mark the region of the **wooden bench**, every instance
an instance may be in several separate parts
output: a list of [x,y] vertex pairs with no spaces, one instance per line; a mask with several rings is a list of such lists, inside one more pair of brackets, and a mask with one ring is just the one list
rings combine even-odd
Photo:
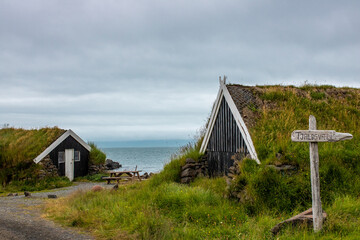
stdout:
[[110,184],[111,180],[116,180],[118,184],[120,179],[124,179],[129,180],[129,179],[134,180],[136,177],[140,182],[141,180],[141,178],[139,172],[143,171],[141,170],[137,170],[137,165],[134,171],[128,170],[123,171],[115,170],[107,171],[105,172],[110,174],[110,176],[108,177],[104,177],[101,179],[107,180],[107,184]]
[[109,185],[112,180],[116,180],[118,184],[121,179],[125,179],[127,180],[130,178],[126,176],[122,176],[124,177],[102,177],[102,179],[107,181],[107,185],[108,183]]

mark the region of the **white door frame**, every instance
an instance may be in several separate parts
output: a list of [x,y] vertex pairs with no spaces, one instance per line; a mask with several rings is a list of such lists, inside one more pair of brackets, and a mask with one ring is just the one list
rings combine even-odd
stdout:
[[65,149],[65,176],[69,178],[69,179],[71,182],[74,178],[74,149]]

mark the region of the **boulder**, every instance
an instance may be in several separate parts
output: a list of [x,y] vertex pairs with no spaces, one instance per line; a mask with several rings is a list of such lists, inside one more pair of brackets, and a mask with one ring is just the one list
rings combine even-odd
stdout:
[[96,192],[102,191],[103,189],[104,188],[99,185],[96,185],[92,187],[91,191]]
[[12,193],[10,193],[6,196],[14,196],[14,194]]
[[194,178],[196,176],[196,172],[195,170],[191,168],[189,168],[185,169],[185,170],[181,172],[181,178],[189,177]]
[[185,178],[181,178],[181,183],[184,184],[189,184],[192,180],[193,182],[193,178],[191,177],[183,177]]
[[194,159],[190,158],[187,158],[186,160],[186,164],[195,164],[196,163]]
[[189,168],[195,169],[196,167],[196,165],[194,164],[184,164],[186,165],[182,166],[182,171],[183,171]]
[[106,159],[105,164],[106,168],[109,170],[117,169],[121,167],[123,166],[117,162],[114,161],[110,159]]
[[25,197],[30,197],[31,195],[31,193],[26,191],[24,193]]
[[89,175],[92,175],[104,172],[104,171],[108,169],[106,168],[105,164],[100,164],[98,165],[89,165],[88,170]]
[[271,168],[279,172],[283,172],[290,173],[294,171],[297,171],[297,166],[288,164],[282,164],[280,165],[268,165],[265,167]]
[[149,175],[146,171],[141,177],[141,178],[146,179],[150,178],[149,177]]

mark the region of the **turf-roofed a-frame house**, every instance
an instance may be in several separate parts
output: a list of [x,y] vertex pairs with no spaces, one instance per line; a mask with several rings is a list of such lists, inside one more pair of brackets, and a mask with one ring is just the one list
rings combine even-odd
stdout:
[[235,159],[239,160],[245,157],[253,158],[258,163],[260,163],[252,140],[248,129],[249,121],[248,117],[242,117],[251,106],[256,106],[256,99],[253,95],[249,87],[238,85],[226,85],[225,79],[220,81],[220,88],[215,102],[212,111],[207,127],[200,151],[202,153],[206,153],[208,164],[208,168],[210,176],[214,176],[228,173],[228,169],[233,165]]
[[37,163],[41,162],[44,158],[48,156],[51,160],[54,165],[58,167],[58,174],[61,176],[66,176],[72,181],[76,177],[84,176],[88,174],[89,154],[91,150],[91,147],[70,129],[64,133],[35,158],[33,162]]

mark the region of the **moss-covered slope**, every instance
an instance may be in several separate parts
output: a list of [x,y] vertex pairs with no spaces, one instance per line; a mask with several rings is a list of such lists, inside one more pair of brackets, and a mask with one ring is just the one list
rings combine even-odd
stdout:
[[43,151],[66,131],[62,129],[56,128],[46,128],[29,130],[10,128],[0,129],[0,179],[3,184],[13,179],[18,180],[28,178],[32,168],[33,163],[33,159]]
[[[298,88],[291,86],[265,86],[263,87],[252,87],[251,90],[257,99],[256,106],[247,106],[251,118],[248,125],[261,165],[250,167],[251,163],[245,161],[241,175],[237,177],[234,188],[238,191],[245,191],[252,210],[264,207],[281,211],[290,211],[297,207],[304,208],[311,206],[311,194],[309,170],[309,143],[291,142],[291,131],[309,128],[308,123],[309,115],[314,115],[317,120],[317,129],[334,130],[338,132],[347,132],[353,134],[354,139],[347,141],[332,143],[319,143],[321,190],[322,199],[325,204],[330,204],[337,195],[348,194],[357,197],[360,193],[360,90],[349,88],[337,88],[330,86],[306,86]],[[291,164],[297,166],[298,171],[291,175],[277,173],[272,169],[265,166],[269,164]]]
[[291,131],[299,129],[308,129],[308,124],[309,115],[314,115],[317,120],[317,129],[334,130],[341,132],[348,132],[354,135],[354,140],[334,143],[321,143],[319,148],[321,161],[328,161],[338,159],[344,160],[352,166],[357,165],[355,160],[360,158],[360,144],[359,140],[360,132],[360,89],[336,88],[329,86],[308,86],[300,88],[276,86],[267,86],[269,87],[254,88],[255,95],[261,99],[261,105],[252,109],[256,113],[255,124],[250,130],[258,155],[261,161],[267,163],[279,161],[285,163],[296,163],[304,167],[308,166],[309,162],[308,149],[308,143],[296,143],[291,141]]

